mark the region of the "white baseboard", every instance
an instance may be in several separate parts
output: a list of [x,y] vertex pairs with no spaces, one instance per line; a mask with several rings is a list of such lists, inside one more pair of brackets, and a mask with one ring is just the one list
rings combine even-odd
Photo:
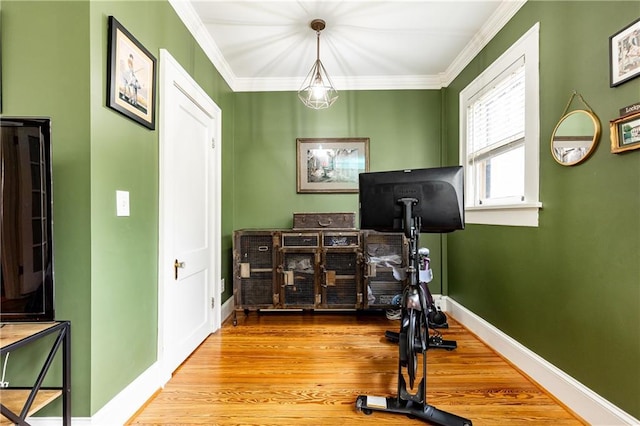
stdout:
[[234,297],[230,297],[222,304],[221,309],[221,324],[225,322],[233,313],[235,308],[234,299]]
[[439,306],[454,319],[481,339],[490,347],[507,359],[584,420],[590,424],[596,426],[640,425],[640,421],[622,410],[521,344],[449,297],[441,296],[436,299],[434,294],[435,303],[444,302]]
[[131,418],[153,395],[157,391],[165,385],[172,376],[163,374],[159,364],[156,362],[91,417],[91,426],[110,426],[123,424]]
[[[167,383],[171,376],[163,377],[158,363],[155,363],[139,376],[90,418],[84,417],[72,417],[72,424],[75,426],[110,426],[123,425],[152,397],[155,392],[161,388]],[[61,417],[31,417],[26,420],[33,426],[59,426],[61,423]]]
[[[171,379],[171,374],[163,374],[159,364],[157,362],[148,369],[89,419],[88,423],[73,421],[74,426],[78,425],[103,426],[111,426],[123,424],[131,418],[153,395],[157,390],[163,387]],[[223,322],[233,313],[234,307],[233,296],[221,305],[221,317]]]
[[[62,417],[27,417],[26,420],[30,425],[35,426],[58,426],[62,424]],[[72,422],[73,426],[91,426],[91,418],[83,417],[73,417]],[[2,420],[5,421],[4,417]]]

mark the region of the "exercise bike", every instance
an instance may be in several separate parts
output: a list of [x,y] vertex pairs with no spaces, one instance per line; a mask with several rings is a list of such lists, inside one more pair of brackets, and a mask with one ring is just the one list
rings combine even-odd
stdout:
[[[393,397],[386,397],[363,395],[357,396],[355,409],[369,415],[376,411],[380,411],[405,415],[439,425],[450,426],[472,426],[471,420],[446,412],[428,404],[426,400],[427,394],[427,359],[426,352],[429,347],[429,323],[428,316],[429,310],[427,294],[419,279],[419,261],[418,242],[421,226],[419,217],[413,215],[412,211],[418,200],[414,198],[401,198],[397,201],[403,206],[404,232],[409,240],[409,249],[408,282],[402,292],[400,328],[398,335],[399,358],[398,365],[398,382],[397,395]],[[416,386],[420,357],[422,366],[420,381]]]

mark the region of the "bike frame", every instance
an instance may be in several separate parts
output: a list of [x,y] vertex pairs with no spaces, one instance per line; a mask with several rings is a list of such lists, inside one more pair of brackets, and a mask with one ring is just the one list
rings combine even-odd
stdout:
[[[420,218],[412,216],[412,209],[418,200],[413,198],[402,198],[398,201],[403,205],[404,227],[404,232],[409,242],[409,262],[407,270],[408,282],[403,291],[401,303],[401,323],[399,349],[400,353],[398,365],[398,405],[409,401],[421,404],[425,402],[427,388],[426,376],[427,372],[426,353],[428,346],[428,324],[427,313],[429,308],[426,295],[419,281],[419,255],[418,251],[419,243]],[[409,388],[413,389],[413,374],[410,370],[416,367],[409,359],[415,351],[419,351],[422,355],[422,378],[416,392],[412,394],[408,389],[403,373],[405,367],[410,378]]]
[[[407,273],[409,280],[403,291],[401,305],[402,309],[399,341],[398,384],[398,392],[396,397],[380,397],[361,395],[356,399],[356,409],[370,415],[374,410],[406,415],[410,417],[415,417],[430,423],[445,426],[472,426],[471,420],[440,410],[426,403],[427,391],[427,356],[426,352],[428,348],[428,299],[424,290],[419,282],[419,260],[418,245],[420,229],[420,217],[413,217],[413,206],[417,204],[418,200],[414,198],[402,198],[397,201],[403,206],[404,232],[409,240],[409,262]],[[415,393],[409,392],[403,372],[405,368],[410,378],[410,387],[413,388],[415,374],[415,355],[417,349],[422,355],[422,366],[423,372],[421,380]],[[414,369],[413,373],[408,369]]]

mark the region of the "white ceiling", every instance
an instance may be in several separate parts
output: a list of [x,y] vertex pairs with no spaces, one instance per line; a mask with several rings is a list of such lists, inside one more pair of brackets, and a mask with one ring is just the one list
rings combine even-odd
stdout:
[[320,58],[337,90],[380,89],[432,89],[447,86],[468,63],[527,0],[411,0],[407,1],[351,0],[336,1],[310,0],[261,1],[249,0],[222,1],[218,0],[169,0],[172,5],[233,91],[263,91],[298,90],[316,58],[316,35],[309,25],[316,17],[327,21],[320,37]]

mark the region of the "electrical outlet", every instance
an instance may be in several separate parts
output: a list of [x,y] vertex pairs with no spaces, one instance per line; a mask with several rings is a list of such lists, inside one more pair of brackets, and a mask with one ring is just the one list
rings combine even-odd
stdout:
[[224,293],[225,291],[225,280],[223,277],[221,280],[221,287],[220,285],[221,290],[220,293]]
[[116,210],[117,216],[130,216],[129,193],[128,191],[124,191],[116,190]]
[[0,382],[0,388],[8,388],[9,386],[9,382]]

